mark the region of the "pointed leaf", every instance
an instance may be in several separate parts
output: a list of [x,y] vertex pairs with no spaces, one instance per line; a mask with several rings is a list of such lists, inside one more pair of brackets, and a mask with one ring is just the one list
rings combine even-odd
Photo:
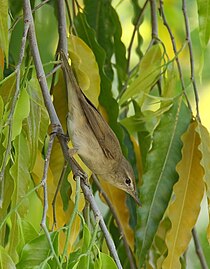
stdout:
[[180,138],[187,128],[190,121],[190,113],[186,106],[182,101],[182,98],[178,98],[170,110],[163,114],[158,127],[154,130],[152,148],[147,155],[146,166],[146,170],[143,176],[143,182],[140,199],[143,205],[141,209],[137,210],[139,222],[137,226],[136,237],[137,254],[139,258],[140,265],[142,265],[145,259],[145,257],[151,245],[159,223],[166,209],[171,196],[172,188],[178,177],[176,170],[176,166],[181,158],[181,151],[182,143]]
[[190,241],[192,235],[191,232],[197,220],[200,210],[200,206],[204,192],[204,184],[203,180],[204,170],[200,163],[202,155],[198,147],[200,143],[200,138],[198,134],[195,130],[197,126],[197,122],[192,122],[187,131],[182,138],[183,144],[182,155],[182,159],[177,166],[177,171],[179,175],[179,181],[174,186],[174,200],[169,207],[168,216],[171,222],[172,226],[166,237],[166,243],[168,250],[168,255],[164,261],[161,269],[177,269],[181,268],[180,257],[185,251]]

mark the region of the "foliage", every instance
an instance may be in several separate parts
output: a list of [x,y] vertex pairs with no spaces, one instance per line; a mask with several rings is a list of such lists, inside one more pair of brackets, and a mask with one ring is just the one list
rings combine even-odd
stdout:
[[[202,124],[199,111],[198,90],[201,86],[197,73],[204,74],[208,69],[204,57],[209,51],[208,45],[210,34],[210,0],[184,1],[161,1],[73,0],[64,2],[67,21],[68,47],[69,56],[79,85],[85,94],[99,110],[117,135],[124,154],[130,162],[135,172],[137,185],[142,207],[138,207],[130,196],[101,180],[101,191],[91,177],[91,171],[76,157],[77,161],[89,176],[94,196],[101,210],[108,229],[112,236],[123,268],[165,268],[169,269],[185,268],[188,255],[187,249],[192,237],[192,230],[197,222],[203,197],[210,203],[210,138],[208,129]],[[52,269],[61,268],[74,269],[78,268],[117,269],[116,265],[97,219],[81,193],[78,181],[73,180],[72,172],[64,157],[59,141],[56,137],[52,147],[47,174],[47,203],[43,197],[42,181],[47,160],[52,128],[48,105],[42,91],[41,76],[37,80],[36,67],[25,16],[24,7],[21,1],[0,0],[0,268],[34,268]],[[58,54],[61,42],[59,10],[62,1],[43,1],[35,0],[31,2],[39,49],[53,105],[66,134],[66,118],[68,110],[65,82],[61,69]],[[41,214],[48,204],[46,227],[40,230]],[[191,17],[192,11],[198,15],[198,21],[192,25]],[[109,209],[100,191],[105,193],[111,205]],[[205,235],[210,243],[210,223]],[[210,260],[206,256],[207,264]]]

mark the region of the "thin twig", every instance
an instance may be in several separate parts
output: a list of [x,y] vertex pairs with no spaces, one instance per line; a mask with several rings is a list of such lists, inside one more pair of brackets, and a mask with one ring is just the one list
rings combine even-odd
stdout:
[[201,121],[199,111],[199,100],[198,91],[195,78],[194,63],[194,58],[192,49],[192,45],[190,33],[190,29],[188,17],[187,15],[186,0],[182,0],[182,7],[185,24],[186,38],[186,39],[188,46],[190,57],[191,76],[191,80],[193,87],[195,98],[196,107],[196,111],[197,115],[196,116],[200,123]]
[[134,260],[129,246],[120,221],[118,218],[115,208],[113,207],[111,202],[109,198],[102,188],[96,176],[93,173],[92,177],[98,189],[103,196],[113,215],[122,236],[122,237],[124,244],[127,255],[128,258],[130,263],[130,267],[131,269],[135,269],[136,268]]
[[130,64],[132,48],[136,32],[138,31],[142,18],[143,15],[146,7],[149,1],[150,0],[146,0],[141,10],[140,11],[139,15],[134,26],[134,28],[131,38],[127,51],[128,51],[127,62],[127,74],[129,74]]
[[7,124],[9,129],[8,132],[8,138],[7,142],[6,151],[4,155],[4,157],[0,174],[0,187],[1,191],[0,196],[0,208],[2,207],[4,192],[4,176],[7,163],[9,154],[10,154],[11,149],[12,131],[12,121],[16,105],[17,102],[20,94],[20,73],[21,65],[23,60],[26,44],[27,35],[29,30],[29,23],[26,21],[24,25],[23,35],[22,38],[20,50],[19,59],[17,66],[15,70],[16,74],[16,88],[15,93],[13,98],[10,112],[7,121],[6,126]]
[[195,249],[201,264],[202,269],[207,269],[209,268],[206,261],[205,256],[204,256],[202,248],[200,244],[196,229],[194,228],[193,227],[192,233],[195,246]]
[[43,177],[41,182],[42,182],[44,196],[43,201],[44,199],[43,212],[41,223],[41,226],[44,231],[50,246],[50,248],[54,257],[59,268],[62,269],[62,267],[58,257],[56,254],[49,231],[47,227],[46,221],[48,206],[48,201],[47,182],[47,176],[49,168],[50,158],[52,150],[54,140],[57,134],[57,131],[55,126],[55,132],[53,132],[50,136],[47,153],[46,155],[44,168]]
[[189,108],[192,112],[192,109],[188,98],[185,89],[185,85],[182,70],[178,55],[178,53],[174,36],[168,23],[164,12],[164,9],[163,4],[164,6],[163,0],[160,0],[160,6],[159,11],[160,9],[160,14],[163,20],[163,23],[167,29],[170,37],[174,53],[177,66],[180,79],[182,90],[182,91],[184,95]]
[[61,68],[61,64],[57,64],[59,65],[55,65],[55,66],[50,72],[46,74],[46,78],[50,77],[52,75],[57,72],[57,70]]
[[55,132],[54,130],[50,136],[49,144],[48,145],[48,149],[46,155],[44,169],[43,175],[42,182],[44,197],[44,201],[43,212],[41,224],[42,228],[45,224],[46,227],[46,219],[48,207],[48,201],[47,184],[47,176],[49,168],[50,158],[54,141],[55,138],[57,134],[56,126],[55,128]]
[[119,269],[123,269],[115,247],[115,245],[113,241],[107,228],[102,215],[96,203],[92,193],[90,189],[85,183],[82,179],[81,181],[81,187],[85,196],[85,197],[89,202],[90,204],[96,219],[99,219],[99,224],[102,230],[107,243],[107,245],[114,260],[118,268]]

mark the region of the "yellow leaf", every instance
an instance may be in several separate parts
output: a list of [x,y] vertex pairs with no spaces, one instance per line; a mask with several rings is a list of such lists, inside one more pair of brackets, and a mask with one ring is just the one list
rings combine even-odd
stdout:
[[[206,184],[208,203],[209,206],[210,204],[210,136],[208,131],[202,124],[198,123],[196,130],[200,136],[201,142],[199,146],[199,149],[202,153],[201,165],[203,166],[205,172],[204,179]],[[207,231],[207,237],[210,244],[210,223],[209,223]],[[210,218],[210,207],[208,207],[209,209],[209,220]]]
[[95,57],[91,49],[87,46],[83,40],[76,36],[72,35],[70,35],[69,40],[69,50],[70,56],[74,69],[75,70],[78,82],[81,88],[84,92],[88,99],[97,107],[98,105],[98,97],[100,93],[100,79],[98,67]]
[[200,163],[201,159],[201,153],[198,147],[200,143],[200,138],[198,134],[195,130],[197,126],[197,122],[192,122],[187,131],[182,138],[183,144],[182,155],[182,159],[177,166],[177,171],[179,175],[179,180],[174,187],[174,193],[175,199],[169,207],[168,216],[171,222],[172,226],[171,230],[167,234],[166,239],[166,243],[168,250],[168,255],[164,261],[161,269],[179,269],[181,266],[179,259],[186,249],[191,239],[191,231],[195,224],[199,214],[200,206],[204,191],[204,184],[203,180],[204,170]]
[[123,232],[128,243],[128,244],[133,252],[134,249],[134,233],[129,224],[130,217],[130,213],[126,204],[126,196],[127,194],[123,191],[119,189],[116,188],[103,180],[100,180],[100,183],[103,189],[109,198],[110,202],[111,202],[114,209],[121,224]]

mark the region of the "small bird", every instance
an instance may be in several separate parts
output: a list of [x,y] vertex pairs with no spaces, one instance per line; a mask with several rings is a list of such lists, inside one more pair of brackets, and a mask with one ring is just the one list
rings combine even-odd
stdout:
[[137,195],[133,170],[130,164],[123,155],[119,142],[115,134],[99,112],[91,102],[85,95],[79,87],[67,58],[63,52],[61,52],[62,67],[63,69],[67,85],[68,101],[68,109],[67,126],[70,138],[73,145],[73,149],[70,149],[70,154],[72,155],[77,153],[88,168],[95,174],[100,176],[104,180],[118,188],[125,191],[131,195],[137,203],[139,205],[141,205]]

